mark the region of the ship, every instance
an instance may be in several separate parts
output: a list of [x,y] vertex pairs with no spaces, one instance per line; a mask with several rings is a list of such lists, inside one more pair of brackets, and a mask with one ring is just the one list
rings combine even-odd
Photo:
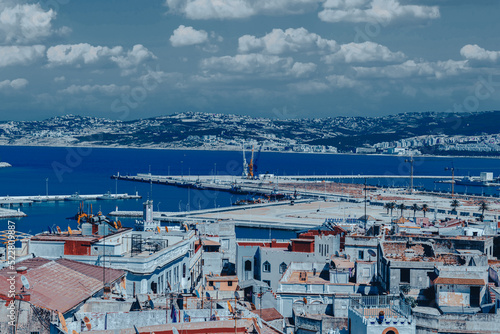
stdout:
[[491,183],[485,180],[481,180],[480,178],[476,178],[467,176],[462,179],[456,179],[455,182],[456,185],[467,186],[487,187],[492,185]]
[[85,199],[79,195],[78,192],[75,192],[75,193],[64,199],[67,201],[82,201]]

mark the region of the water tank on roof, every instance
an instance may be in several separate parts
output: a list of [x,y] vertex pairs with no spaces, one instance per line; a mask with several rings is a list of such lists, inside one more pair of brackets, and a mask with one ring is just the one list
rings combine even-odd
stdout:
[[92,224],[88,223],[83,223],[82,226],[82,236],[87,236],[92,235]]

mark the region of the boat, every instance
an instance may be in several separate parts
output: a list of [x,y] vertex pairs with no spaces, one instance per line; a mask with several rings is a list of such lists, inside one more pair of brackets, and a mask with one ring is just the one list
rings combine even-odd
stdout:
[[480,178],[475,178],[467,176],[462,179],[456,179],[455,182],[456,185],[467,186],[471,186],[486,187],[490,186],[490,182],[481,180]]
[[79,195],[78,192],[75,192],[75,193],[64,199],[67,201],[82,201],[85,199]]
[[107,193],[101,196],[98,196],[97,199],[100,200],[113,200],[117,198],[116,196],[110,193],[110,191],[107,192]]

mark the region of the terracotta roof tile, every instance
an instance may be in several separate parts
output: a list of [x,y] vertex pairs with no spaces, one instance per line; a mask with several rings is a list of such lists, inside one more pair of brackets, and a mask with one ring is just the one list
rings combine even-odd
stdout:
[[434,280],[434,284],[438,284],[453,285],[451,284],[458,285],[485,285],[485,281],[482,279],[476,279],[456,278],[447,278],[439,277]]

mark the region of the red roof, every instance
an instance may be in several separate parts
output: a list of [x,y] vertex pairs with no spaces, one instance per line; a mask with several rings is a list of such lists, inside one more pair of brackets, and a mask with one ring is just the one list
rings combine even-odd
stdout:
[[255,314],[260,315],[263,320],[267,322],[285,318],[274,308],[267,308],[263,309],[260,309],[251,311]]
[[[17,268],[24,267],[28,268],[27,272],[23,275],[28,279],[30,285],[30,289],[25,291],[30,293],[31,303],[37,306],[51,310],[56,310],[62,313],[68,312],[92,296],[103,288],[102,275],[103,270],[102,267],[80,263],[73,261],[64,259],[60,259],[53,261],[41,258],[36,258],[23,261],[16,265]],[[9,282],[6,280],[11,276],[9,268],[5,268],[0,271],[0,298],[6,300],[10,299],[7,295]],[[123,276],[125,272],[121,270],[110,269],[106,269],[106,283],[111,283]],[[15,281],[16,291],[21,291],[22,285],[20,278]]]
[[476,279],[456,278],[447,278],[439,277],[434,280],[434,284],[453,285],[485,285],[485,281],[482,279]]

